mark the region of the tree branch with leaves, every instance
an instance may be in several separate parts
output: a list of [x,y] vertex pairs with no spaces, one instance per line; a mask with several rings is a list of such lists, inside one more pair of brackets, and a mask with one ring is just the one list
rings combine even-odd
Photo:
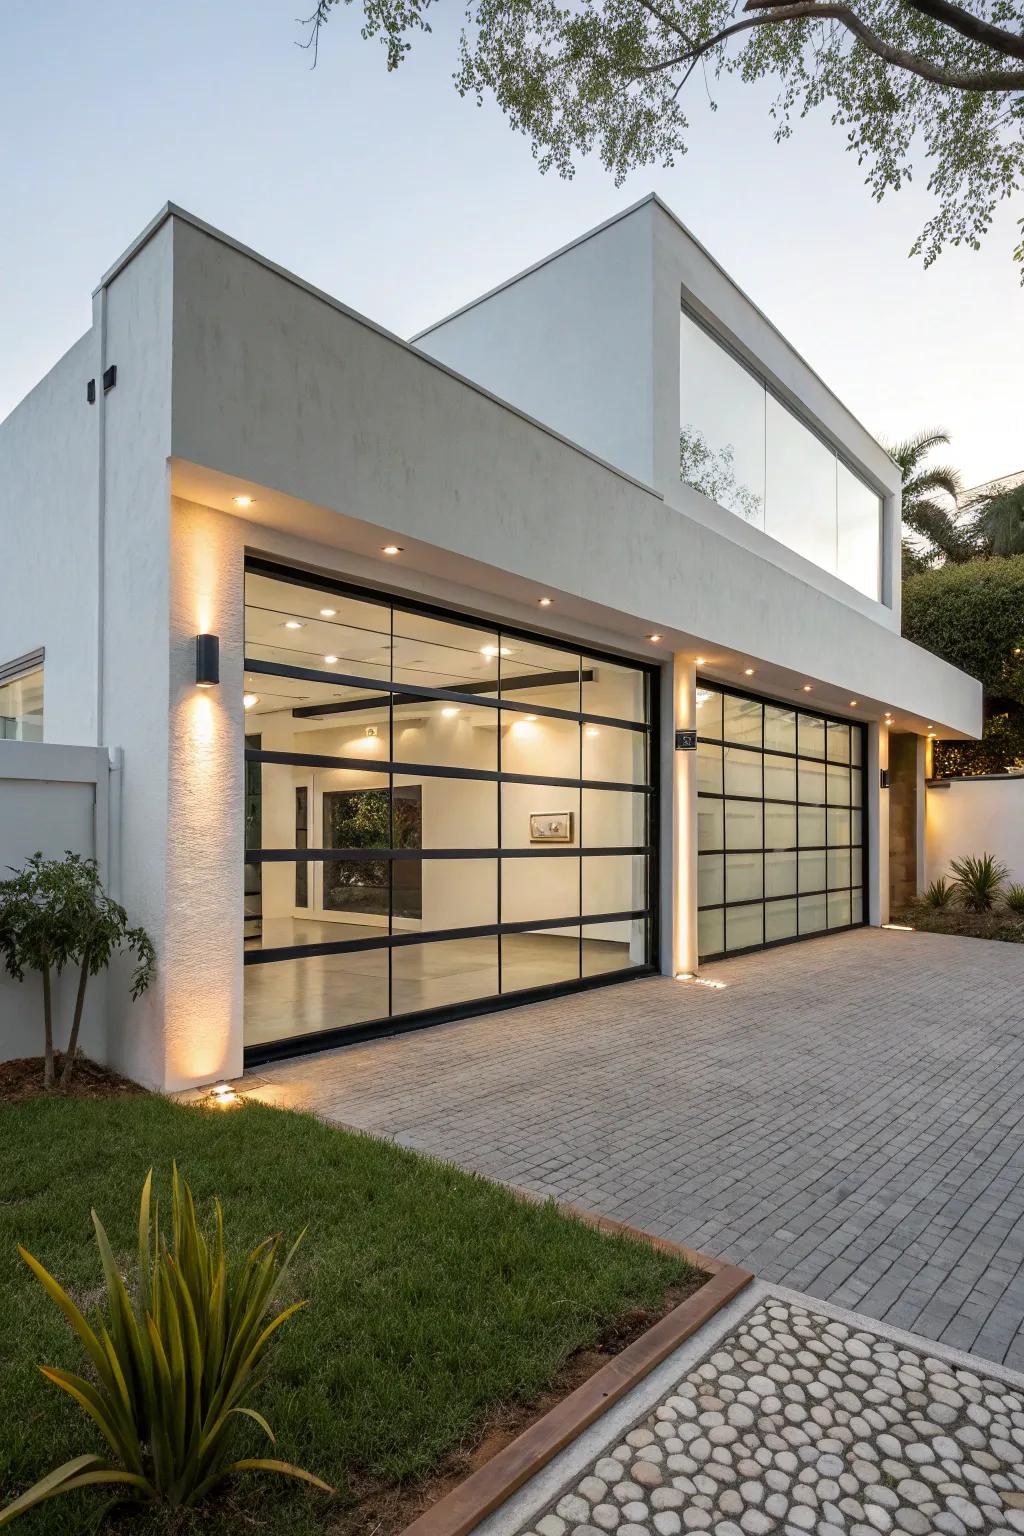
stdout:
[[[670,166],[686,152],[689,124],[683,105],[685,88],[698,70],[714,106],[713,84],[726,78],[775,81],[774,137],[788,139],[795,121],[824,108],[864,171],[867,186],[876,200],[908,183],[922,159],[937,206],[911,249],[929,265],[946,246],[979,246],[1000,203],[1017,192],[1024,174],[1024,0],[782,0],[539,0],[467,0],[454,81],[461,94],[478,100],[493,96],[515,130],[528,136],[541,169],[571,177],[578,159],[595,151],[618,182],[636,168],[656,163]],[[361,36],[384,44],[388,69],[398,68],[421,33],[430,32],[431,0],[321,0],[305,22],[304,45],[318,58],[325,25],[335,11],[354,5],[362,8]],[[1024,237],[1013,254],[1024,265]]]

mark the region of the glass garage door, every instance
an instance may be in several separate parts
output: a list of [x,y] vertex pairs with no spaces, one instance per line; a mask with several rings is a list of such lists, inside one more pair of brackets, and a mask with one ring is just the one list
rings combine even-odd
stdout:
[[859,925],[864,921],[864,726],[714,686],[697,685],[698,768],[698,873],[699,953],[704,959]]
[[652,668],[253,560],[246,573],[245,1042],[250,1061],[497,1006],[503,1002],[640,974],[652,970],[654,866]]

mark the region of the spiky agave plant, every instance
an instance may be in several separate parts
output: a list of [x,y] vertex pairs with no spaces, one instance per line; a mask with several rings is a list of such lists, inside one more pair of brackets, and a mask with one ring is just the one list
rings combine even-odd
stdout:
[[1005,904],[1009,910],[1018,915],[1024,916],[1024,884],[1014,882],[1007,886],[1004,895]]
[[979,913],[991,910],[997,898],[1001,893],[1009,874],[1007,866],[990,853],[986,852],[978,856],[966,856],[960,859],[951,861],[951,869],[954,876],[954,887],[961,902],[968,911]]
[[158,1202],[151,1202],[152,1169],[144,1180],[139,1213],[139,1284],[134,1300],[118,1272],[107,1234],[94,1210],[92,1216],[106,1287],[107,1315],[94,1330],[61,1285],[23,1247],[18,1250],[82,1342],[95,1379],[45,1365],[42,1375],[69,1394],[95,1423],[113,1455],[85,1454],[64,1463],[0,1512],[1,1526],[49,1498],[77,1489],[121,1485],[127,1497],[143,1503],[185,1507],[197,1506],[225,1477],[250,1470],[275,1472],[304,1480],[329,1493],[334,1490],[312,1474],[284,1461],[260,1457],[231,1460],[231,1445],[240,1415],[256,1423],[273,1444],[274,1435],[264,1416],[246,1402],[274,1333],[306,1303],[297,1300],[267,1320],[302,1235],[280,1262],[280,1236],[263,1241],[235,1268],[226,1259],[221,1206],[215,1202],[215,1234],[209,1243],[200,1228],[191,1191],[172,1166],[172,1245],[160,1230]]
[[944,877],[940,877],[929,884],[924,893],[923,901],[928,908],[941,909],[948,905],[952,897],[954,886]]

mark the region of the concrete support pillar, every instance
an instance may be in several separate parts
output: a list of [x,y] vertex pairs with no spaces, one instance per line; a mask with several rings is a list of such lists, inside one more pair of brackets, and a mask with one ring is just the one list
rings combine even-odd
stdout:
[[919,735],[916,739],[916,768],[915,777],[916,793],[915,816],[915,861],[917,894],[922,895],[927,886],[929,879],[927,868],[926,839],[926,779],[930,776],[932,751],[931,741]]
[[665,932],[662,968],[667,973],[696,972],[698,964],[697,880],[697,761],[695,752],[674,750],[675,731],[696,728],[696,668],[684,654],[676,654],[666,670],[670,709],[667,713],[663,759],[664,784],[671,787],[667,847],[663,844],[663,866],[668,875],[669,895],[663,907]]
[[867,734],[866,795],[867,824],[865,829],[868,851],[867,921],[874,926],[889,922],[889,791],[880,789],[881,772],[889,768],[889,731],[884,724],[870,723]]

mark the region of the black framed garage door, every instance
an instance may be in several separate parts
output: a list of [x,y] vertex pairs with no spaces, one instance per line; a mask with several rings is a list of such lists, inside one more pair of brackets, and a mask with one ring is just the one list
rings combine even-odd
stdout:
[[866,755],[865,728],[860,724],[711,683],[697,684],[698,768],[698,862],[699,954],[704,960],[861,925],[864,920],[866,861],[864,762]]

